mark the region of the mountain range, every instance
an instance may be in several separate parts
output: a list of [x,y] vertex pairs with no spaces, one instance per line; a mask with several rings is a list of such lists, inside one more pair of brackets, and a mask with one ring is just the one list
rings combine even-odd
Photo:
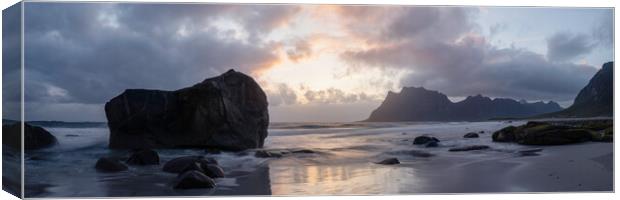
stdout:
[[572,106],[564,109],[552,101],[545,103],[541,101],[533,103],[505,98],[497,98],[493,99],[481,95],[469,96],[464,100],[457,102],[450,101],[446,95],[436,91],[428,90],[422,87],[403,87],[400,93],[388,92],[387,96],[380,106],[372,112],[366,121],[378,122],[397,121],[478,121],[501,118],[559,118],[584,117],[613,116],[613,61],[604,64],[584,88],[577,95]]
[[422,87],[404,87],[400,93],[389,92],[386,98],[380,106],[372,112],[369,118],[364,120],[377,122],[384,121],[476,121],[487,120],[493,118],[518,117],[523,117],[563,110],[558,104],[552,101],[546,103],[542,102],[529,103],[524,101],[518,101],[506,98],[497,98],[493,99],[481,95],[469,96],[464,100],[457,102],[450,101],[446,95],[436,91],[428,90]]

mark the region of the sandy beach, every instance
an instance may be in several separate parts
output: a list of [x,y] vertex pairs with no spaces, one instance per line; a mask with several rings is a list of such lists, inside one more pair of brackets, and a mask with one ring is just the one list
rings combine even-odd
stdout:
[[[128,171],[108,174],[96,172],[93,166],[98,156],[126,156],[127,152],[107,149],[105,145],[104,128],[50,128],[51,132],[61,139],[60,146],[42,151],[29,152],[26,156],[26,197],[158,196],[265,195],[287,196],[306,195],[364,195],[397,194],[562,192],[610,192],[613,188],[613,143],[593,142],[554,146],[537,146],[492,142],[491,133],[508,125],[521,125],[526,121],[505,122],[493,121],[486,122],[406,123],[322,124],[287,124],[273,127],[264,149],[270,151],[292,151],[296,149],[304,149],[310,152],[290,154],[280,157],[256,157],[253,150],[238,152],[207,153],[201,149],[157,149],[163,163],[180,156],[193,155],[204,155],[217,159],[225,173],[225,178],[216,179],[217,187],[210,189],[177,190],[172,188],[173,181],[177,175],[163,172],[160,166],[131,166]],[[430,148],[412,144],[413,138],[422,135],[433,135],[441,140],[439,147]],[[473,145],[489,145],[489,149],[453,152],[448,149]],[[383,165],[374,163],[390,157],[398,158],[400,165]],[[463,134],[471,131],[482,132],[479,138],[463,138]],[[521,155],[521,150],[536,150],[532,155]],[[77,137],[63,137],[68,134],[77,134]],[[71,179],[61,178],[70,175]]]

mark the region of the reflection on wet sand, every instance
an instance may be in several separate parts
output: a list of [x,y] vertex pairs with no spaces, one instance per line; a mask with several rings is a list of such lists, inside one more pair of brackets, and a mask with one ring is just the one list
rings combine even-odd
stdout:
[[316,195],[379,194],[397,194],[405,188],[415,184],[415,174],[413,168],[377,165],[370,163],[349,163],[351,164],[331,165],[311,165],[303,166],[271,165],[270,170],[271,190],[274,195],[301,194]]

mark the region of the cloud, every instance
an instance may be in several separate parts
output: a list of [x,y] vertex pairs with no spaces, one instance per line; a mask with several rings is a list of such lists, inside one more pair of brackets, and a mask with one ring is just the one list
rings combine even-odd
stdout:
[[[498,47],[488,40],[508,25],[503,23],[481,29],[476,20],[481,9],[466,7],[296,5],[185,4],[79,3],[59,3],[51,4],[34,2],[26,5],[26,80],[26,100],[33,109],[58,112],[68,118],[72,116],[84,117],[70,113],[68,107],[74,105],[96,120],[105,120],[100,108],[108,100],[128,88],[139,88],[171,90],[189,86],[232,68],[254,76],[267,92],[270,104],[282,107],[301,105],[329,105],[374,102],[382,99],[376,94],[403,86],[422,86],[443,92],[451,96],[465,96],[479,93],[495,97],[508,97],[531,100],[570,100],[596,70],[593,66],[572,64],[572,59],[588,54],[594,47],[611,44],[613,31],[608,21],[603,21],[589,35],[558,32],[547,39],[549,50],[546,55],[525,49]],[[281,71],[285,76],[292,69],[305,77],[307,70],[321,71],[321,79],[311,88],[298,88],[278,80],[280,76],[270,77],[268,73],[275,66],[283,68],[297,66]],[[32,117],[51,116],[31,110]],[[302,84],[293,77],[287,77],[287,81]],[[489,39],[481,35],[485,31],[489,32]],[[336,66],[326,67],[336,62]]]
[[584,55],[592,51],[592,50],[596,45],[592,42],[590,36],[583,34],[575,34],[563,32],[558,32],[547,39],[547,58],[552,61],[569,61],[579,56]]
[[21,42],[20,38],[21,34],[21,4],[18,3],[2,11],[2,74],[2,98],[3,118],[10,119],[19,119],[21,116],[21,109],[20,107],[21,95]]
[[286,105],[290,105],[297,104],[298,100],[297,95],[293,89],[286,84],[282,83],[278,84],[277,83],[277,88],[275,91],[267,89],[265,89],[268,97],[269,104],[272,106]]
[[330,88],[323,90],[307,90],[304,92],[304,96],[308,103],[315,104],[344,104],[356,102],[361,101],[368,101],[375,100],[368,95],[362,92],[358,94],[354,93],[348,93],[342,90],[334,88]]
[[[389,69],[402,69],[411,73],[400,81],[402,86],[421,86],[446,93],[450,96],[466,96],[476,94],[484,94],[490,96],[534,100],[554,100],[559,101],[570,100],[597,70],[593,66],[572,64],[568,62],[551,62],[543,55],[525,49],[497,47],[488,42],[486,38],[478,34],[479,28],[473,21],[476,10],[457,8],[450,8],[449,12],[440,8],[426,8],[423,13],[413,8],[383,24],[391,24],[381,31],[392,37],[384,37],[379,43],[368,45],[373,48],[349,50],[342,53],[341,57],[346,60],[353,66],[371,66]],[[592,48],[583,36],[561,36],[550,39],[551,43],[560,47],[572,48],[569,50],[552,49],[551,58],[557,59],[567,59],[587,52]],[[420,19],[429,19],[428,21],[416,22]]]
[[602,15],[600,20],[599,20],[598,24],[596,24],[592,31],[592,38],[596,41],[597,45],[610,48],[613,47],[614,41],[614,32],[613,28],[614,28],[613,18],[608,16],[613,16],[613,13],[609,12],[610,13],[606,13],[606,15]]
[[[206,78],[217,75],[231,68],[250,74],[267,67],[278,61],[279,57],[273,50],[275,44],[257,39],[262,34],[267,34],[275,28],[286,24],[288,17],[296,12],[296,6],[258,6],[167,4],[99,4],[61,3],[55,4],[31,3],[26,5],[27,11],[25,25],[28,30],[25,36],[26,62],[26,101],[33,103],[46,103],[45,106],[62,108],[72,104],[84,104],[88,109],[104,103],[127,88],[176,89],[189,86]],[[250,34],[247,38],[230,37],[231,30]],[[52,107],[44,110],[60,110]],[[219,23],[225,26],[215,26]]]
[[[56,103],[76,103],[96,105],[101,104],[128,88],[143,88],[171,90],[189,86],[232,68],[250,74],[271,65],[280,59],[274,50],[274,43],[257,39],[262,34],[267,34],[275,28],[286,24],[286,20],[298,9],[294,6],[259,5],[253,6],[201,4],[133,4],[43,3],[28,3],[25,24],[27,31],[25,36],[26,62],[26,101],[30,102],[49,103],[49,107]],[[231,30],[250,34],[247,38],[230,37]]]

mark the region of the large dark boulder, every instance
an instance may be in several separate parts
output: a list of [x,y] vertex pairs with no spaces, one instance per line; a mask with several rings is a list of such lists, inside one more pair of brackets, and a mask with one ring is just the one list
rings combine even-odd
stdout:
[[[37,126],[29,125],[28,123],[24,123],[24,138],[25,150],[32,150],[50,147],[57,143],[57,139],[50,133],[46,130],[41,127]],[[21,123],[15,123],[8,125],[3,125],[2,130],[3,144],[15,149],[20,149],[21,145]]]
[[493,141],[498,142],[514,142],[527,145],[559,145],[576,143],[590,141],[594,139],[592,130],[589,130],[581,127],[552,124],[547,122],[529,122],[526,124],[518,127],[510,126],[493,133]]
[[159,163],[159,157],[157,153],[153,150],[148,149],[144,149],[142,150],[138,150],[133,153],[132,154],[127,160],[127,164],[134,165],[158,165]]
[[492,140],[495,142],[514,142],[515,140],[515,136],[514,136],[516,128],[518,127],[512,126],[508,126],[497,131],[492,134]]
[[110,131],[109,148],[161,148],[192,147],[213,148],[229,150],[241,150],[262,147],[267,134],[267,129],[269,122],[269,117],[267,108],[268,102],[265,94],[258,84],[250,77],[244,74],[233,70],[229,71],[219,76],[207,79],[202,82],[190,87],[174,91],[149,90],[141,89],[129,89],[106,103],[105,110]]

